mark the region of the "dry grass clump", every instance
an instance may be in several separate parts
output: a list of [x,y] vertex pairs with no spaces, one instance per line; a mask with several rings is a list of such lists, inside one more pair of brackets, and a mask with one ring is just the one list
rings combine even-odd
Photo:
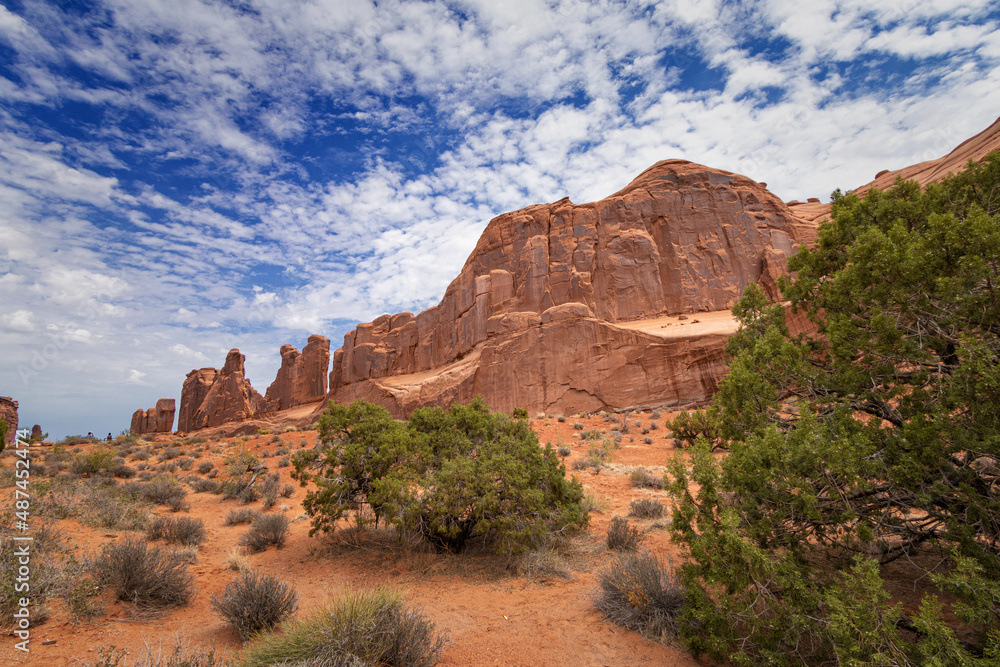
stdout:
[[608,549],[615,551],[635,551],[644,539],[644,537],[640,530],[629,525],[627,518],[613,517],[610,522],[607,530],[606,541]]
[[259,552],[264,550],[273,543],[279,550],[285,542],[289,520],[284,514],[261,515],[253,520],[249,531],[241,537],[239,543],[255,552]]
[[276,665],[316,665],[344,667],[350,666],[405,665],[409,667],[430,667],[437,664],[446,640],[420,610],[405,606],[403,594],[386,588],[370,590],[347,591],[334,598],[329,605],[314,616],[286,624],[281,634],[261,635],[243,654],[243,667],[262,667]]
[[641,633],[648,638],[665,643],[677,634],[677,620],[682,610],[684,598],[682,586],[677,581],[669,563],[665,565],[655,556],[647,552],[619,554],[609,566],[598,574],[598,589],[594,592],[595,607],[608,620],[618,625]]
[[205,492],[214,494],[221,493],[221,483],[213,479],[199,478],[189,479],[188,484],[194,492],[199,493]]
[[123,487],[126,492],[154,503],[166,506],[172,510],[177,511],[186,507],[185,499],[188,491],[174,478],[168,475],[159,474],[146,481],[128,483]]
[[261,575],[255,571],[244,571],[241,575],[229,583],[220,597],[212,596],[211,603],[213,610],[233,627],[244,642],[257,634],[270,630],[296,610],[298,597],[296,593],[289,585],[270,575]]
[[120,541],[106,544],[92,563],[92,572],[98,584],[111,588],[118,599],[150,607],[163,607],[186,605],[194,594],[193,576],[187,572],[187,559],[173,551],[148,544],[140,538],[129,536]]
[[245,572],[249,570],[251,566],[248,556],[241,550],[235,547],[227,556],[225,560],[225,564],[228,569],[238,572]]
[[188,546],[197,545],[204,541],[206,534],[203,520],[189,517],[166,517],[160,516],[152,520],[147,530],[147,538],[152,541],[159,540]]

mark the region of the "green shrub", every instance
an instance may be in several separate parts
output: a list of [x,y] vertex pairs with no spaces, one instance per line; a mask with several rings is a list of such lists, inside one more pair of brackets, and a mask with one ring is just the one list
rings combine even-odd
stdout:
[[[781,300],[812,323],[813,331],[795,335],[787,329],[785,304],[771,303],[760,288],[751,284],[732,308],[740,327],[726,346],[732,361],[709,410],[688,418],[682,438],[695,440],[691,452],[672,463],[670,490],[676,501],[671,536],[691,557],[679,570],[687,594],[689,626],[680,628],[690,650],[740,664],[962,665],[997,664],[1000,656],[1000,508],[995,491],[1000,450],[1000,307],[996,275],[1000,252],[1000,152],[993,152],[982,162],[923,190],[918,183],[899,181],[889,191],[870,189],[863,195],[834,193],[831,219],[820,226],[815,246],[800,249],[788,262],[791,277],[781,280]],[[731,451],[720,459],[709,450],[722,445]],[[916,589],[924,596],[919,605],[907,603]],[[890,591],[907,591],[905,602]]]
[[627,518],[613,517],[609,523],[606,535],[606,544],[608,549],[616,551],[635,551],[644,539],[644,537],[640,530],[634,527],[629,525]]
[[334,598],[328,606],[309,618],[284,624],[282,633],[261,635],[243,653],[244,667],[270,667],[274,665],[334,665],[346,667],[350,665],[405,665],[409,667],[431,667],[437,664],[446,639],[435,631],[434,625],[418,610],[405,606],[402,594],[385,588],[372,590],[348,591]]
[[528,422],[490,411],[480,399],[467,406],[453,405],[448,412],[436,407],[415,410],[408,423],[397,422],[384,408],[360,401],[348,406],[331,405],[320,420],[321,450],[301,451],[295,455],[296,477],[302,482],[314,480],[318,488],[307,493],[304,506],[313,519],[313,532],[332,529],[335,521],[353,509],[358,523],[386,521],[401,529],[419,530],[438,549],[460,551],[471,537],[482,538],[500,553],[517,552],[541,541],[549,533],[587,524],[587,516],[581,507],[582,489],[578,482],[568,480],[554,450],[541,448]]
[[233,627],[244,642],[259,633],[270,630],[296,610],[298,596],[289,585],[270,575],[262,576],[255,571],[246,571],[229,583],[220,597],[212,596],[211,603],[213,610]]
[[151,607],[179,606],[187,604],[194,594],[193,577],[187,571],[187,563],[183,556],[171,550],[149,545],[140,538],[129,536],[120,541],[106,544],[92,565],[92,570],[96,580],[100,585],[112,588],[117,599]]
[[669,565],[665,565],[655,556],[647,552],[618,554],[609,566],[598,573],[598,588],[594,595],[595,606],[605,619],[628,629],[636,631],[653,640],[665,643],[677,635],[681,615],[684,605],[684,590],[676,579]]
[[113,451],[102,446],[103,447],[96,447],[85,453],[78,453],[73,457],[72,464],[72,471],[76,474],[92,474],[111,469],[115,463],[114,461],[115,455]]

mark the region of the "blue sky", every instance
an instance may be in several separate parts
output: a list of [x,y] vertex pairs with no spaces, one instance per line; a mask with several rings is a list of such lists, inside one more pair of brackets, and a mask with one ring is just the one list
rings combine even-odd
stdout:
[[301,349],[310,333],[326,334],[337,348],[352,325],[386,313],[421,310],[437,302],[491,218],[502,212],[567,196],[580,203],[614,193],[656,160],[679,157],[746,174],[788,201],[861,185],[877,172],[940,156],[1000,116],[1000,13],[993,2],[972,0],[673,2],[365,2],[361,0],[66,0],[45,2],[0,0],[0,393],[20,400],[23,425],[38,423],[53,436],[126,430],[133,410],[179,394],[185,374],[194,367],[220,366],[231,346],[246,353],[248,377],[262,393],[280,365],[279,345],[288,342]]

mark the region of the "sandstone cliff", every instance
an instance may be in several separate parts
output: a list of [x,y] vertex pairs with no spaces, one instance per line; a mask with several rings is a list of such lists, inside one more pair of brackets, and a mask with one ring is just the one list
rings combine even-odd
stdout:
[[776,297],[775,280],[783,271],[788,254],[812,231],[795,218],[784,203],[750,178],[680,160],[667,160],[650,167],[624,189],[599,202],[577,205],[566,199],[501,215],[491,221],[458,277],[450,284],[440,304],[415,316],[410,313],[383,316],[348,333],[333,357],[329,396],[340,403],[362,397],[382,403],[401,416],[420,406],[468,400],[479,393],[494,407],[566,412],[647,405],[676,405],[706,400],[724,371],[722,352],[728,329],[707,337],[678,326],[642,327],[641,322],[655,317],[727,310],[747,284],[758,281]]
[[253,388],[245,377],[244,366],[245,357],[236,349],[231,349],[228,354],[223,368],[219,371],[210,367],[191,371],[184,382],[182,389],[178,431],[185,432],[230,422],[248,419],[264,411],[266,403],[263,397]]
[[147,410],[140,409],[133,413],[130,429],[130,433],[138,435],[150,433],[168,433],[172,432],[175,413],[175,399],[158,399],[156,406]]
[[5,419],[7,426],[7,430],[5,440],[6,446],[10,446],[14,444],[16,437],[16,433],[18,426],[18,402],[7,396],[0,396],[0,417]]
[[283,345],[280,351],[282,362],[274,382],[267,389],[265,398],[268,411],[278,411],[305,404],[323,400],[327,392],[327,377],[330,359],[330,340],[315,333],[309,337],[306,345],[301,353],[290,344]]

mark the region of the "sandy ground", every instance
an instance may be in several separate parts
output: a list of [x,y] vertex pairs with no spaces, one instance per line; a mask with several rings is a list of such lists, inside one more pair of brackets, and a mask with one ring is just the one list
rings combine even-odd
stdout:
[[[497,559],[480,553],[435,554],[420,546],[399,545],[388,532],[369,531],[361,535],[340,531],[335,537],[311,537],[300,503],[306,492],[297,485],[291,498],[281,498],[271,511],[286,511],[293,520],[285,547],[250,555],[251,564],[290,583],[301,596],[297,616],[304,617],[346,587],[387,585],[404,589],[408,602],[419,606],[449,639],[440,665],[663,665],[670,666],[707,665],[708,661],[696,661],[680,648],[661,645],[604,621],[591,605],[597,573],[610,556],[603,539],[611,516],[626,516],[631,499],[649,497],[665,500],[663,491],[630,488],[627,472],[640,465],[659,472],[675,451],[665,429],[655,429],[644,435],[634,425],[608,467],[599,472],[573,470],[572,461],[585,455],[590,444],[579,438],[584,429],[608,431],[614,426],[597,415],[558,421],[555,417],[531,419],[541,442],[571,449],[566,466],[604,506],[592,515],[590,528],[573,542],[565,558],[566,577],[554,575],[516,576]],[[101,596],[105,615],[75,623],[60,599],[52,602],[50,619],[33,627],[29,655],[14,650],[14,636],[7,636],[0,649],[0,664],[57,667],[83,664],[97,659],[99,647],[123,647],[133,656],[149,645],[170,652],[179,637],[193,645],[212,646],[236,656],[242,645],[234,632],[211,610],[210,601],[234,576],[224,561],[248,527],[224,525],[224,515],[238,504],[207,493],[189,493],[190,515],[204,520],[208,534],[192,567],[198,593],[189,605],[152,616],[138,614],[130,605],[114,601],[109,591]],[[70,518],[56,523],[81,559],[96,552],[100,546],[122,534],[88,527]],[[294,453],[303,439],[312,447],[316,432],[283,433],[281,444],[272,443],[270,434],[241,443],[252,453],[272,452],[265,462],[281,473],[283,482],[290,482],[291,467],[276,468],[275,448],[287,445]],[[635,523],[646,531],[646,547],[666,558],[678,559],[665,528],[649,520]],[[199,461],[212,460],[219,465],[238,439],[215,442]],[[637,413],[629,419],[648,429],[653,420],[649,413]]]

